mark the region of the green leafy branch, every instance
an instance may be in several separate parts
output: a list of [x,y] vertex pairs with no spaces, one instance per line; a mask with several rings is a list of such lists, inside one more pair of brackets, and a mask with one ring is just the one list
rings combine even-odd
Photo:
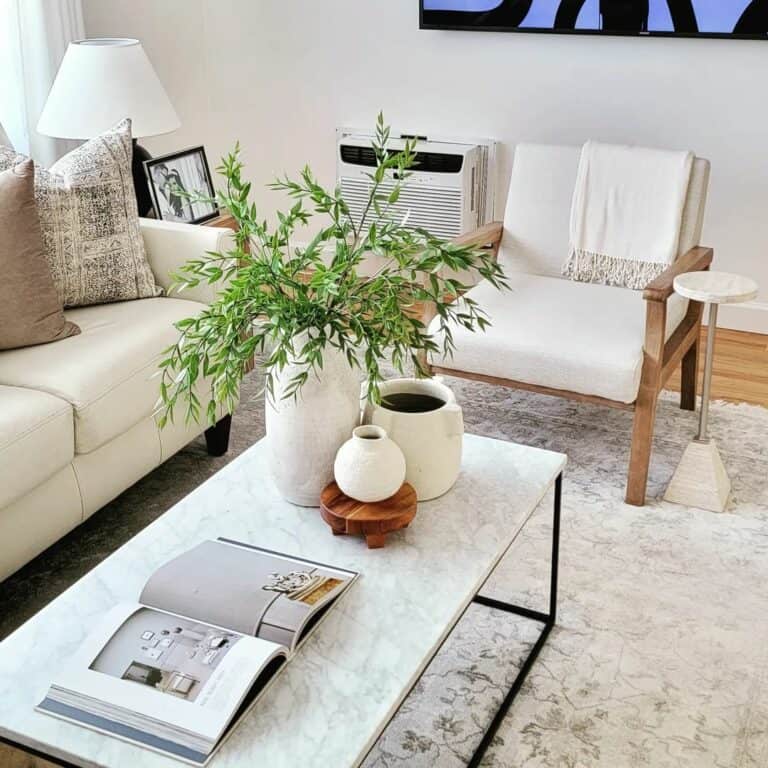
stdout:
[[[324,352],[331,347],[343,353],[351,367],[361,367],[367,379],[367,398],[378,402],[382,362],[387,359],[402,375],[411,363],[419,376],[427,376],[419,355],[441,352],[450,357],[455,347],[451,328],[458,325],[473,331],[486,329],[490,321],[475,301],[464,295],[469,286],[444,274],[473,270],[499,289],[507,287],[503,271],[488,251],[444,241],[419,228],[409,228],[394,209],[418,155],[415,144],[408,140],[401,152],[389,149],[390,131],[380,113],[372,145],[377,164],[370,174],[370,192],[359,220],[355,220],[338,187],[330,191],[321,185],[308,166],[304,168],[297,179],[279,178],[269,186],[287,195],[294,203],[271,227],[259,217],[256,205],[250,201],[251,183],[244,179],[240,147],[224,157],[217,170],[227,182],[213,199],[220,208],[228,210],[237,222],[233,248],[225,253],[212,252],[184,264],[173,287],[181,291],[204,284],[220,287],[216,300],[194,317],[177,322],[180,340],[166,351],[161,362],[159,414],[162,426],[171,418],[179,401],[184,403],[186,420],[200,421],[204,407],[207,421],[214,423],[220,406],[230,410],[236,406],[241,382],[255,354],[262,356],[267,396],[274,399],[276,377],[291,362],[300,369],[279,392],[282,398],[296,397],[310,376],[322,371]],[[321,226],[306,247],[291,247],[296,229],[320,218]],[[435,307],[439,331],[433,335],[423,323],[418,309],[429,303]],[[370,275],[364,269],[373,256],[381,266]]]

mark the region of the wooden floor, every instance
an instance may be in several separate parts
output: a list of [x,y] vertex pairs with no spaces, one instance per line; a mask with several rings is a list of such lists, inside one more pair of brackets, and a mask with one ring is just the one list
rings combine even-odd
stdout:
[[[748,402],[768,407],[768,335],[722,329],[718,329],[715,341],[715,349],[712,384],[712,398],[738,402]],[[703,368],[707,329],[703,327],[699,358],[700,368],[700,377]],[[679,368],[667,384],[669,389],[679,391]]]

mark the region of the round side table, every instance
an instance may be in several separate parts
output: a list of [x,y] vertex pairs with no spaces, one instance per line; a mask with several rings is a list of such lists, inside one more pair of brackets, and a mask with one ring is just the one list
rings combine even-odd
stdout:
[[676,293],[688,299],[704,303],[709,306],[707,339],[702,396],[698,433],[693,441],[687,447],[664,496],[665,500],[718,512],[725,510],[730,491],[730,481],[716,445],[708,436],[708,429],[711,382],[718,309],[719,305],[746,302],[758,297],[758,285],[752,279],[730,273],[700,271],[682,274],[674,279],[674,289]]

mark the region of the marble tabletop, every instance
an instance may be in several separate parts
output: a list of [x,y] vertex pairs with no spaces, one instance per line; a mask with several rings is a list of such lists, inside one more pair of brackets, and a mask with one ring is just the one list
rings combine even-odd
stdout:
[[118,602],[137,599],[145,581],[158,566],[205,539],[225,537],[359,571],[361,576],[230,735],[209,764],[216,768],[266,765],[272,768],[347,768],[360,763],[471,600],[564,467],[564,455],[467,434],[460,477],[452,490],[441,498],[421,504],[409,529],[390,535],[384,549],[368,550],[363,539],[333,536],[316,509],[298,508],[284,501],[268,480],[267,443],[261,440],[113,554],[0,644],[0,735],[79,766],[160,768],[180,765],[170,758],[34,711],[60,666],[82,643],[96,619]]
[[756,298],[758,294],[758,284],[750,278],[736,274],[713,271],[696,271],[678,275],[674,280],[673,286],[676,293],[684,297],[701,302],[722,304],[747,302]]

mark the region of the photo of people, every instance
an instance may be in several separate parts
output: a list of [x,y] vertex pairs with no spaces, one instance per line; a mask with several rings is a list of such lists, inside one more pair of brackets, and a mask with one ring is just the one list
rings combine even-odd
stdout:
[[152,687],[161,692],[189,701],[195,700],[216,668],[228,652],[242,636],[148,608],[141,608],[131,615],[119,628],[91,665],[90,669],[115,677]]
[[424,22],[429,25],[492,27],[496,28],[571,31],[596,31],[630,33],[662,33],[759,36],[768,36],[768,0],[423,0]]
[[175,154],[154,158],[144,163],[152,195],[155,214],[158,219],[189,223],[201,223],[218,215],[218,210],[215,204],[199,197],[212,198],[214,193],[204,147],[196,147]]

